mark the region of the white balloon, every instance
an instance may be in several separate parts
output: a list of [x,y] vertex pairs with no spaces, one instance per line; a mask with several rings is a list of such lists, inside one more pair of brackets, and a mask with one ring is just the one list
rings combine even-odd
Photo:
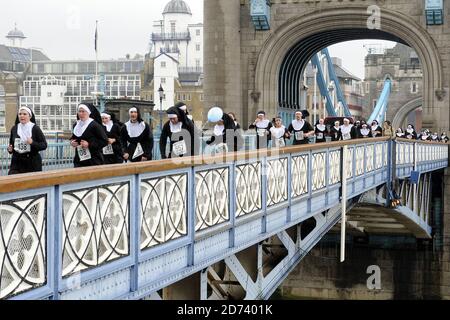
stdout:
[[221,108],[218,107],[214,107],[210,109],[208,113],[208,121],[211,122],[217,122],[222,119],[223,115],[223,112]]

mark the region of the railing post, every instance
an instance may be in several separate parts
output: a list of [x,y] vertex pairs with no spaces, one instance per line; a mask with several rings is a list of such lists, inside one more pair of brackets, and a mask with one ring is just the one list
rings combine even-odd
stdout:
[[132,293],[138,290],[139,264],[140,240],[140,219],[141,203],[140,180],[138,174],[132,176],[131,184],[130,201],[130,227],[131,231],[130,236],[130,252],[133,258],[133,267],[132,265],[131,270],[130,289]]
[[53,222],[54,226],[50,226],[49,230],[54,230],[54,237],[53,250],[49,254],[53,255],[52,260],[47,257],[47,261],[52,261],[53,263],[51,271],[53,271],[53,274],[49,275],[53,277],[53,293],[52,300],[59,300],[60,296],[59,292],[60,282],[62,278],[62,214],[63,216],[62,207],[62,196],[59,185],[56,185],[53,190],[54,194],[53,201],[47,203],[53,207],[53,211],[50,211],[53,216]]
[[340,260],[341,263],[345,261],[345,251],[346,229],[346,222],[347,200],[347,158],[348,146],[346,145],[342,148],[341,175],[341,181],[342,185],[341,190],[341,237]]
[[386,207],[390,207],[392,201],[392,197],[393,193],[392,186],[394,178],[394,176],[396,172],[396,161],[397,157],[396,152],[396,142],[392,139],[387,141],[388,145],[387,150],[387,156],[388,160],[387,167],[387,180],[386,187],[387,191],[386,198]]

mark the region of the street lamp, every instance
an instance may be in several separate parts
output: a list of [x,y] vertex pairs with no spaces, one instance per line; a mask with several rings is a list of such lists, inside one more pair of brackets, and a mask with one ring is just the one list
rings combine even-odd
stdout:
[[164,96],[164,89],[162,88],[162,84],[160,84],[160,86],[158,90],[160,101],[160,134],[162,131],[162,103]]

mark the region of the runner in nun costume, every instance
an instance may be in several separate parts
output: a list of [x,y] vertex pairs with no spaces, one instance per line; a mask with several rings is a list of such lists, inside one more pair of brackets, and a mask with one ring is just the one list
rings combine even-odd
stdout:
[[309,137],[314,136],[314,129],[309,122],[303,119],[303,112],[298,110],[295,114],[295,118],[289,126],[288,130],[294,137],[293,145],[309,144]]
[[273,125],[272,124],[270,120],[266,119],[266,113],[263,111],[259,111],[257,115],[257,119],[249,126],[249,129],[256,129],[257,147],[257,149],[263,148],[267,148],[269,142],[271,138],[270,130]]
[[153,140],[153,135],[148,124],[142,119],[140,111],[138,107],[132,107],[129,111],[129,120],[123,127],[121,133],[121,139],[123,151],[123,159],[126,161],[135,162],[139,162],[152,160],[152,153],[154,141]]
[[225,152],[233,151],[236,149],[235,142],[235,127],[234,122],[231,117],[227,114],[219,107],[214,107],[209,110],[208,115],[208,121],[215,124],[213,131],[213,136],[205,143],[210,147],[210,151],[206,153],[215,154],[221,154]]
[[349,119],[346,118],[342,121],[345,123],[341,126],[340,130],[341,129],[342,140],[345,141],[358,138],[357,137],[357,135],[356,128],[351,124]]
[[372,137],[376,138],[377,137],[382,137],[383,135],[383,130],[379,125],[378,121],[377,120],[373,120],[371,128],[372,133]]
[[335,121],[335,124],[330,130],[331,141],[340,141],[342,137],[342,134],[340,128],[340,123],[339,121]]
[[417,134],[413,125],[412,124],[408,124],[405,135],[407,139],[414,140],[418,139],[417,138]]
[[285,147],[286,145],[286,138],[288,139],[290,138],[290,134],[287,129],[282,123],[282,121],[281,117],[276,117],[274,120],[274,126],[270,128],[272,145],[272,148],[276,148]]
[[75,147],[74,167],[83,167],[100,165],[104,164],[103,150],[108,144],[108,139],[102,124],[101,115],[93,104],[83,103],[78,106],[77,121],[74,125],[73,129],[73,133],[70,139],[72,147]]
[[362,139],[365,138],[370,138],[372,137],[372,133],[370,129],[367,126],[367,124],[363,124],[357,129],[358,133],[358,138]]
[[114,123],[112,114],[108,112],[105,112],[101,114],[104,129],[108,138],[108,145],[102,149],[105,164],[118,164],[123,163],[123,158],[121,141],[120,137],[121,131],[120,124]]
[[[194,148],[194,130],[193,123],[184,116],[184,112],[175,106],[168,109],[167,114],[169,119],[163,127],[160,139],[160,144],[159,144],[161,156],[162,159],[181,157],[192,156]],[[169,139],[170,147],[169,153],[167,156],[166,151],[167,139]]]
[[315,134],[316,138],[315,142],[318,143],[322,143],[326,142],[326,137],[327,129],[324,123],[324,119],[319,119],[319,123],[315,125]]
[[7,149],[10,154],[12,154],[10,169],[8,173],[10,175],[25,173],[42,171],[42,159],[39,152],[47,149],[47,143],[44,135],[42,131],[35,123],[35,118],[33,112],[27,107],[21,107],[18,112],[15,124],[11,130],[9,145]]

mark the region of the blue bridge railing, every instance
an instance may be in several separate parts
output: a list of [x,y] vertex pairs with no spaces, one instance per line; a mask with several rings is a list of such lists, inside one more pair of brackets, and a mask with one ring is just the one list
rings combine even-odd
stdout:
[[[365,192],[388,182],[393,172],[408,174],[403,166],[410,166],[410,145],[415,156],[413,167],[430,171],[448,167],[448,145],[402,141],[396,147],[396,142],[385,138],[354,140],[355,141],[300,146],[249,152],[228,153],[224,156],[184,158],[135,164],[107,166],[3,177],[0,181],[0,207],[2,218],[0,233],[0,264],[1,276],[0,299],[135,299],[144,297],[299,223],[315,215],[332,225],[339,220],[338,216],[322,216],[321,213],[340,204],[342,175],[344,165],[347,173],[347,199],[352,199]],[[261,287],[266,288],[276,275],[269,275]],[[249,283],[247,290],[259,290],[255,283]],[[324,230],[319,230],[315,237],[320,237]],[[341,162],[344,151],[347,161]],[[399,158],[390,156],[396,151]]]

